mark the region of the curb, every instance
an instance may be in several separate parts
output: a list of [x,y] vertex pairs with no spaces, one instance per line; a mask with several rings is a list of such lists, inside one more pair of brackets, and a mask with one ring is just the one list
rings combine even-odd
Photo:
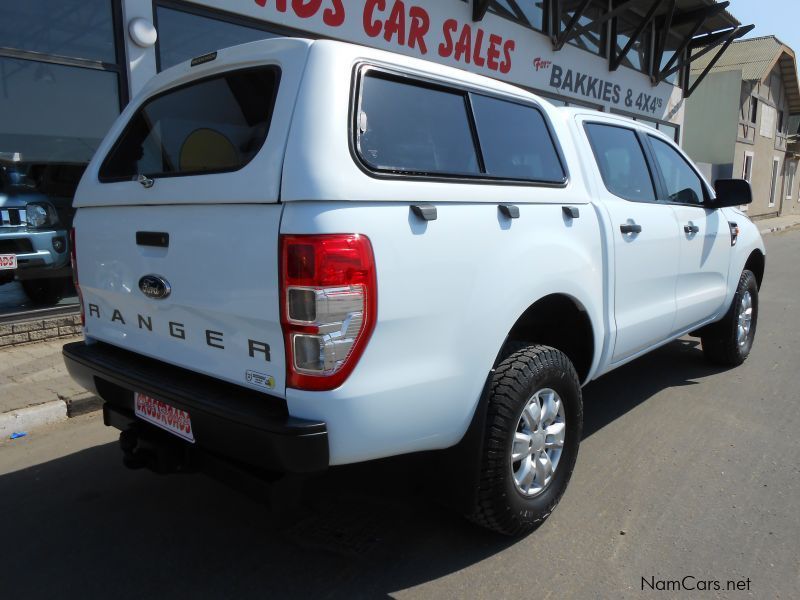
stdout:
[[782,225],[760,229],[760,232],[762,235],[779,232],[785,230],[792,229],[800,226],[800,222],[796,222],[798,223],[794,223]]
[[59,422],[68,419],[67,406],[62,399],[41,404],[0,414],[0,436],[6,438],[14,432],[26,431],[46,425]]
[[103,402],[101,398],[89,392],[85,392],[76,396],[67,398],[60,398],[66,405],[67,416],[71,418],[97,411],[101,409]]
[[71,397],[65,397],[59,396],[59,399],[41,404],[0,413],[0,439],[8,438],[12,433],[17,432],[34,430],[41,427],[100,410],[103,402],[100,398],[89,392],[85,392]]

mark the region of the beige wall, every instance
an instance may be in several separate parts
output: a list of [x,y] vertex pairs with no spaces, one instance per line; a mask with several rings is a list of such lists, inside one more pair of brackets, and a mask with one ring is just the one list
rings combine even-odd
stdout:
[[[753,157],[751,184],[753,191],[753,204],[748,207],[748,213],[753,217],[765,217],[778,215],[781,210],[785,213],[794,211],[797,195],[792,193],[793,201],[787,201],[785,184],[786,134],[788,118],[788,108],[778,67],[762,82],[742,82],[737,139],[733,164],[733,177],[745,177],[744,167],[746,153],[752,153]],[[777,171],[775,179],[774,205],[770,205],[774,161],[777,161]],[[752,101],[757,102],[757,119],[755,124],[750,123],[750,110]],[[783,115],[782,131],[776,130],[780,111]],[[796,175],[793,189],[798,185]]]
[[[796,158],[795,155],[791,154],[787,156],[786,163],[794,166],[794,177],[790,178],[785,176],[784,181],[783,207],[782,214],[800,214],[800,159]],[[792,179],[791,191],[788,191],[789,179]]]
[[735,125],[740,108],[740,91],[742,87],[742,71],[727,71],[726,72],[710,73],[686,103],[683,138],[683,147],[695,162],[720,165],[733,163],[733,153],[737,138],[737,131]]

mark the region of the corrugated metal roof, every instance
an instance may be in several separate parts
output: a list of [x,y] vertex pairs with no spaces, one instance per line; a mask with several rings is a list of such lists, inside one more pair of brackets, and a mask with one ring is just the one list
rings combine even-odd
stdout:
[[[761,80],[771,68],[784,46],[774,35],[755,38],[740,40],[733,42],[712,69],[712,72],[738,70],[742,71],[743,80]],[[692,61],[691,68],[692,72],[702,72],[716,54],[712,51],[697,59]]]
[[[783,78],[791,113],[800,113],[800,84],[798,77],[796,59],[794,51],[773,35],[734,41],[710,71],[715,72],[741,70],[743,80],[763,80],[777,64]],[[703,71],[717,53],[713,51],[691,62],[691,72],[696,75]]]

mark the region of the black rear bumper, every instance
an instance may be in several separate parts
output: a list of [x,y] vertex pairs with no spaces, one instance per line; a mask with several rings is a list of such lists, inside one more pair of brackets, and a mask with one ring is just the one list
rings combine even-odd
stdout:
[[76,342],[64,346],[63,353],[68,371],[76,381],[102,398],[105,402],[104,415],[106,424],[125,430],[131,427],[144,431],[158,428],[134,417],[134,392],[141,392],[189,413],[196,444],[175,438],[174,442],[185,445],[187,453],[195,448],[231,460],[267,470],[296,473],[317,471],[328,467],[329,457],[326,423],[289,417],[285,400],[249,389],[231,384],[127,351],[108,344]]

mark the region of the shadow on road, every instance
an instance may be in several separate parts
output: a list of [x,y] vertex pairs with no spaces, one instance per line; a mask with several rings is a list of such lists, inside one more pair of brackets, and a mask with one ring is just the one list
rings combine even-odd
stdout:
[[[379,597],[452,574],[501,552],[514,542],[480,530],[431,500],[416,483],[419,462],[413,458],[335,469],[307,483],[302,495],[288,481],[274,487],[272,507],[199,475],[160,477],[151,473],[123,469],[118,448],[112,442],[0,477],[0,508],[4,524],[0,582],[4,597],[159,598],[280,597]],[[668,386],[691,385],[692,380],[716,372],[704,363],[695,343],[681,340],[623,368],[585,389],[587,437]]]
[[682,338],[617,369],[586,386],[583,393],[584,407],[584,439],[585,439],[664,389],[681,386],[697,385],[699,379],[722,372],[729,368],[712,365],[705,361],[698,339]]

